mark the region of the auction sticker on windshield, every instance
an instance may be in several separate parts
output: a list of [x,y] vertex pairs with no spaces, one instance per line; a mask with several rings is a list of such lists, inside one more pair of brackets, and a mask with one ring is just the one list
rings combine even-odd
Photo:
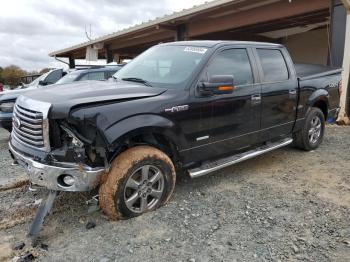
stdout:
[[183,50],[186,52],[191,52],[203,54],[207,51],[207,48],[195,47],[187,47]]

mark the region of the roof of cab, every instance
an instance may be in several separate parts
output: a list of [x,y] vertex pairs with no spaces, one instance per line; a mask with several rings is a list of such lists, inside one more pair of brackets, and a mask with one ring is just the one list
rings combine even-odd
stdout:
[[97,67],[93,68],[95,67],[83,69],[79,69],[72,72],[78,72],[82,73],[89,72],[106,72],[119,70],[119,69],[123,67],[120,65],[112,65],[114,66]]
[[237,45],[262,46],[277,47],[281,47],[284,45],[279,44],[263,42],[241,41],[233,41],[213,40],[195,40],[191,41],[182,41],[163,43],[159,45],[175,45],[186,46],[186,45],[190,46],[207,47],[209,48],[220,45]]

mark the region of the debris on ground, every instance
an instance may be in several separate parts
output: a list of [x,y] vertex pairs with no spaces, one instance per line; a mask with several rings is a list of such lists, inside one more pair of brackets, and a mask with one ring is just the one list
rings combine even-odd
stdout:
[[96,223],[92,221],[90,221],[86,224],[85,228],[86,226],[86,229],[91,229],[96,227]]
[[[39,261],[66,261],[68,256],[72,261],[113,261],[117,258],[121,261],[158,261],[162,262],[189,261],[346,261],[350,256],[350,229],[349,225],[350,209],[350,127],[327,126],[324,142],[319,149],[311,153],[298,150],[291,147],[286,147],[222,170],[211,175],[192,180],[184,176],[178,176],[175,195],[168,204],[155,211],[127,220],[111,221],[100,212],[89,212],[86,202],[94,197],[96,193],[77,193],[65,192],[58,196],[51,213],[47,216],[41,234],[42,238],[40,244],[33,248],[27,244],[21,250],[12,250],[13,245],[25,237],[36,210],[35,200],[46,198],[47,191],[40,189],[35,192],[28,191],[28,186],[18,187],[0,192],[0,261],[9,261],[13,258],[22,259],[26,253],[30,259],[30,254]],[[10,166],[11,162],[6,141],[0,139],[0,168],[2,176],[15,176],[20,169]]]
[[24,248],[25,247],[25,243],[22,241],[15,243],[12,248],[14,250],[20,250]]

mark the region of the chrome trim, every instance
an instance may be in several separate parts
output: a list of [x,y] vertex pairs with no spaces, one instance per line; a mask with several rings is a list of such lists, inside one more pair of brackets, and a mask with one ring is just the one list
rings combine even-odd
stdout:
[[[17,131],[13,128],[11,135],[11,137],[14,137],[19,143],[26,144],[24,145],[37,149],[41,149],[39,148],[44,147],[44,143],[41,141],[34,141],[22,136],[16,132]],[[40,146],[42,147],[39,147]]]
[[27,121],[34,124],[41,124],[43,120],[44,119],[38,119],[30,118],[26,116],[21,113],[19,113],[19,111],[15,108],[13,112],[14,113],[16,114],[17,118]]
[[213,162],[205,164],[198,168],[192,169],[188,171],[191,178],[196,178],[210,173],[232,165],[246,160],[250,159],[278,148],[286,146],[292,143],[294,139],[287,138],[279,142],[271,143],[270,145],[264,146],[236,155],[229,157]]
[[[25,111],[25,109],[20,109],[20,107],[16,104],[14,108],[14,112],[15,112],[22,118],[28,121],[36,123],[41,123],[42,119],[42,114],[41,112],[35,113],[33,113],[29,111],[31,109],[28,109],[28,112]],[[36,118],[39,116],[41,118]],[[28,118],[31,117],[33,118]]]
[[[26,137],[33,140],[34,141],[38,140],[41,141],[43,140],[43,137],[41,132],[39,135],[32,135],[25,132],[23,132],[24,130],[23,131],[20,129],[15,126],[13,126],[13,130],[14,128],[16,132],[22,136]],[[31,130],[30,131],[31,133]]]
[[[33,111],[29,109],[26,109],[22,107],[17,104],[18,105],[15,105],[16,110],[17,110],[21,113],[25,115],[28,115],[36,118],[38,115],[38,113],[33,113],[29,111]],[[41,119],[42,115],[42,114],[39,115]]]
[[[50,103],[34,100],[30,98],[20,95],[16,101],[14,113],[14,120],[18,119],[17,118],[25,120],[20,122],[22,125],[31,128],[36,129],[40,129],[41,133],[37,130],[30,131],[32,134],[24,134],[23,130],[14,129],[14,136],[18,142],[22,143],[33,148],[36,148],[43,151],[50,152],[49,126],[48,114],[51,107]],[[43,144],[38,144],[37,141],[32,141],[29,139],[41,139],[42,137]],[[21,139],[25,136],[25,139],[21,140]],[[25,132],[29,131],[27,128]],[[39,145],[41,147],[35,147]],[[20,133],[22,130],[22,134]]]
[[252,95],[251,96],[251,100],[254,101],[260,101],[261,99],[261,94],[254,94]]
[[[42,127],[41,123],[40,125],[31,124],[26,122],[22,122],[21,124],[26,126],[30,128],[37,129],[41,129]],[[14,115],[13,114],[13,119],[15,120],[18,118]]]
[[[40,163],[16,151],[10,141],[9,148],[13,156],[18,162],[26,171],[29,177],[30,182],[36,185],[44,187],[51,190],[68,191],[88,191],[93,189],[98,186],[102,175],[105,173],[105,169],[101,167],[93,168],[89,166],[70,163],[66,165],[66,163],[57,162],[52,165],[48,165]],[[59,182],[59,176],[63,174],[70,175],[76,180],[74,185],[69,187],[60,185]]]
[[42,135],[42,130],[34,130],[23,127],[21,127],[21,131],[22,130],[29,133],[30,132],[35,135]]
[[200,141],[204,140],[209,139],[209,135],[207,135],[205,136],[196,138],[196,141]]

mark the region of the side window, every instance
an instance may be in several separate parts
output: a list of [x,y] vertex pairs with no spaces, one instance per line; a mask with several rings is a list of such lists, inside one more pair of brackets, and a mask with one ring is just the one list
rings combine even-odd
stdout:
[[49,84],[53,84],[57,82],[62,76],[62,70],[56,70],[52,72],[46,77],[45,81]]
[[280,50],[264,49],[257,49],[257,52],[260,59],[264,75],[264,82],[274,82],[287,80],[289,79],[289,75],[287,66],[283,56]]
[[248,55],[246,49],[231,49],[229,50],[225,50],[216,55],[209,65],[207,71],[209,77],[215,75],[234,75],[234,81],[235,85],[244,85],[253,83],[253,76],[251,66]]

